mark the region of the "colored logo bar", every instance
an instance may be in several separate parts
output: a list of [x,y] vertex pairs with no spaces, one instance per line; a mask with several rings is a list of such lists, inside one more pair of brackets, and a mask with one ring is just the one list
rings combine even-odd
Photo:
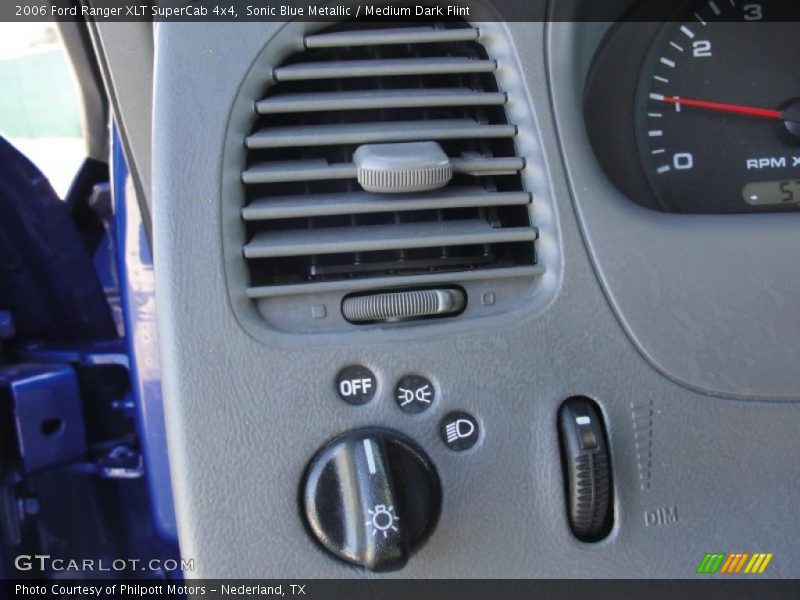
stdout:
[[697,568],[696,573],[701,574],[737,574],[741,573],[750,574],[761,574],[765,571],[773,556],[773,553],[706,553],[704,557]]

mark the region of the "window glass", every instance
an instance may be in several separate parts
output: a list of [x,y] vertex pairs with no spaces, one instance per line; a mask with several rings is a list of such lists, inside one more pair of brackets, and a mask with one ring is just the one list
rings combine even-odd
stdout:
[[64,197],[74,176],[85,158],[85,149],[77,89],[71,68],[54,23],[6,23],[0,23],[0,134],[15,146],[42,170],[59,196]]

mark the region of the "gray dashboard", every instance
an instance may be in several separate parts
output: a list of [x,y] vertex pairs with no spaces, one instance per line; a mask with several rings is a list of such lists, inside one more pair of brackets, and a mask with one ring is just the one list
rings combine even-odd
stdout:
[[[706,551],[772,551],[771,576],[796,577],[800,571],[794,515],[800,470],[796,457],[800,391],[798,306],[800,268],[790,249],[796,245],[797,215],[709,216],[664,215],[633,206],[604,178],[588,146],[581,113],[582,81],[607,23],[515,22],[504,24],[539,137],[554,228],[540,243],[552,244],[559,257],[550,273],[547,303],[519,306],[491,319],[379,328],[360,334],[253,336],[232,307],[223,246],[229,208],[222,167],[231,111],[245,77],[266,44],[286,26],[282,23],[160,23],[155,30],[152,199],[160,341],[170,459],[182,555],[195,559],[194,577],[406,577],[410,578],[689,577]],[[369,574],[331,558],[309,536],[300,513],[299,488],[310,459],[324,443],[349,429],[379,426],[399,431],[418,443],[438,469],[442,488],[441,516],[430,539],[402,570],[386,575]],[[614,480],[614,525],[608,538],[592,545],[573,538],[567,521],[556,417],[562,401],[579,394],[597,401],[606,422]],[[438,393],[432,409],[415,416],[400,411],[391,396],[396,381],[410,372],[431,379]],[[335,375],[347,365],[364,365],[375,373],[378,385],[374,399],[359,407],[342,402],[335,392]],[[451,452],[437,433],[442,416],[457,409],[474,414],[483,432],[478,443],[467,452]]]

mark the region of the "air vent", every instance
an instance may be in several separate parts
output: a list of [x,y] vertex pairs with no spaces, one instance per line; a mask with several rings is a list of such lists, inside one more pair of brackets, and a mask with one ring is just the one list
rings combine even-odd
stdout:
[[[243,255],[249,272],[248,296],[264,314],[264,300],[322,294],[316,305],[310,298],[309,327],[313,330],[313,318],[340,312],[341,297],[353,291],[379,291],[471,282],[531,281],[545,271],[536,261],[535,243],[538,233],[531,220],[531,193],[522,182],[527,157],[517,154],[518,124],[506,116],[510,93],[498,85],[497,70],[504,67],[486,53],[479,30],[465,23],[391,27],[345,23],[303,36],[303,51],[288,56],[263,82],[264,96],[254,98],[256,119],[244,142],[247,162],[240,176],[245,190]],[[438,189],[395,193],[367,191],[358,183],[354,153],[365,145],[414,143],[433,142],[449,160],[447,177]],[[495,305],[491,286],[485,286],[483,307]]]

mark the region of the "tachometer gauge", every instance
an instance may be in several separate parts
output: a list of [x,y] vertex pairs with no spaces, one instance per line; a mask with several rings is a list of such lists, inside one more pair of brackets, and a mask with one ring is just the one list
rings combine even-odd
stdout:
[[685,21],[667,24],[653,45],[641,74],[636,105],[636,137],[648,181],[665,209],[681,212],[703,212],[707,206],[715,206],[714,212],[745,212],[749,210],[800,205],[800,28],[797,23],[779,21],[787,1],[706,0],[690,4]]
[[800,3],[783,0],[690,0],[660,23],[626,22],[613,29],[598,56],[587,86],[585,114],[591,139],[603,168],[618,187],[636,202],[671,212],[692,213],[738,213],[800,210],[800,18]]

